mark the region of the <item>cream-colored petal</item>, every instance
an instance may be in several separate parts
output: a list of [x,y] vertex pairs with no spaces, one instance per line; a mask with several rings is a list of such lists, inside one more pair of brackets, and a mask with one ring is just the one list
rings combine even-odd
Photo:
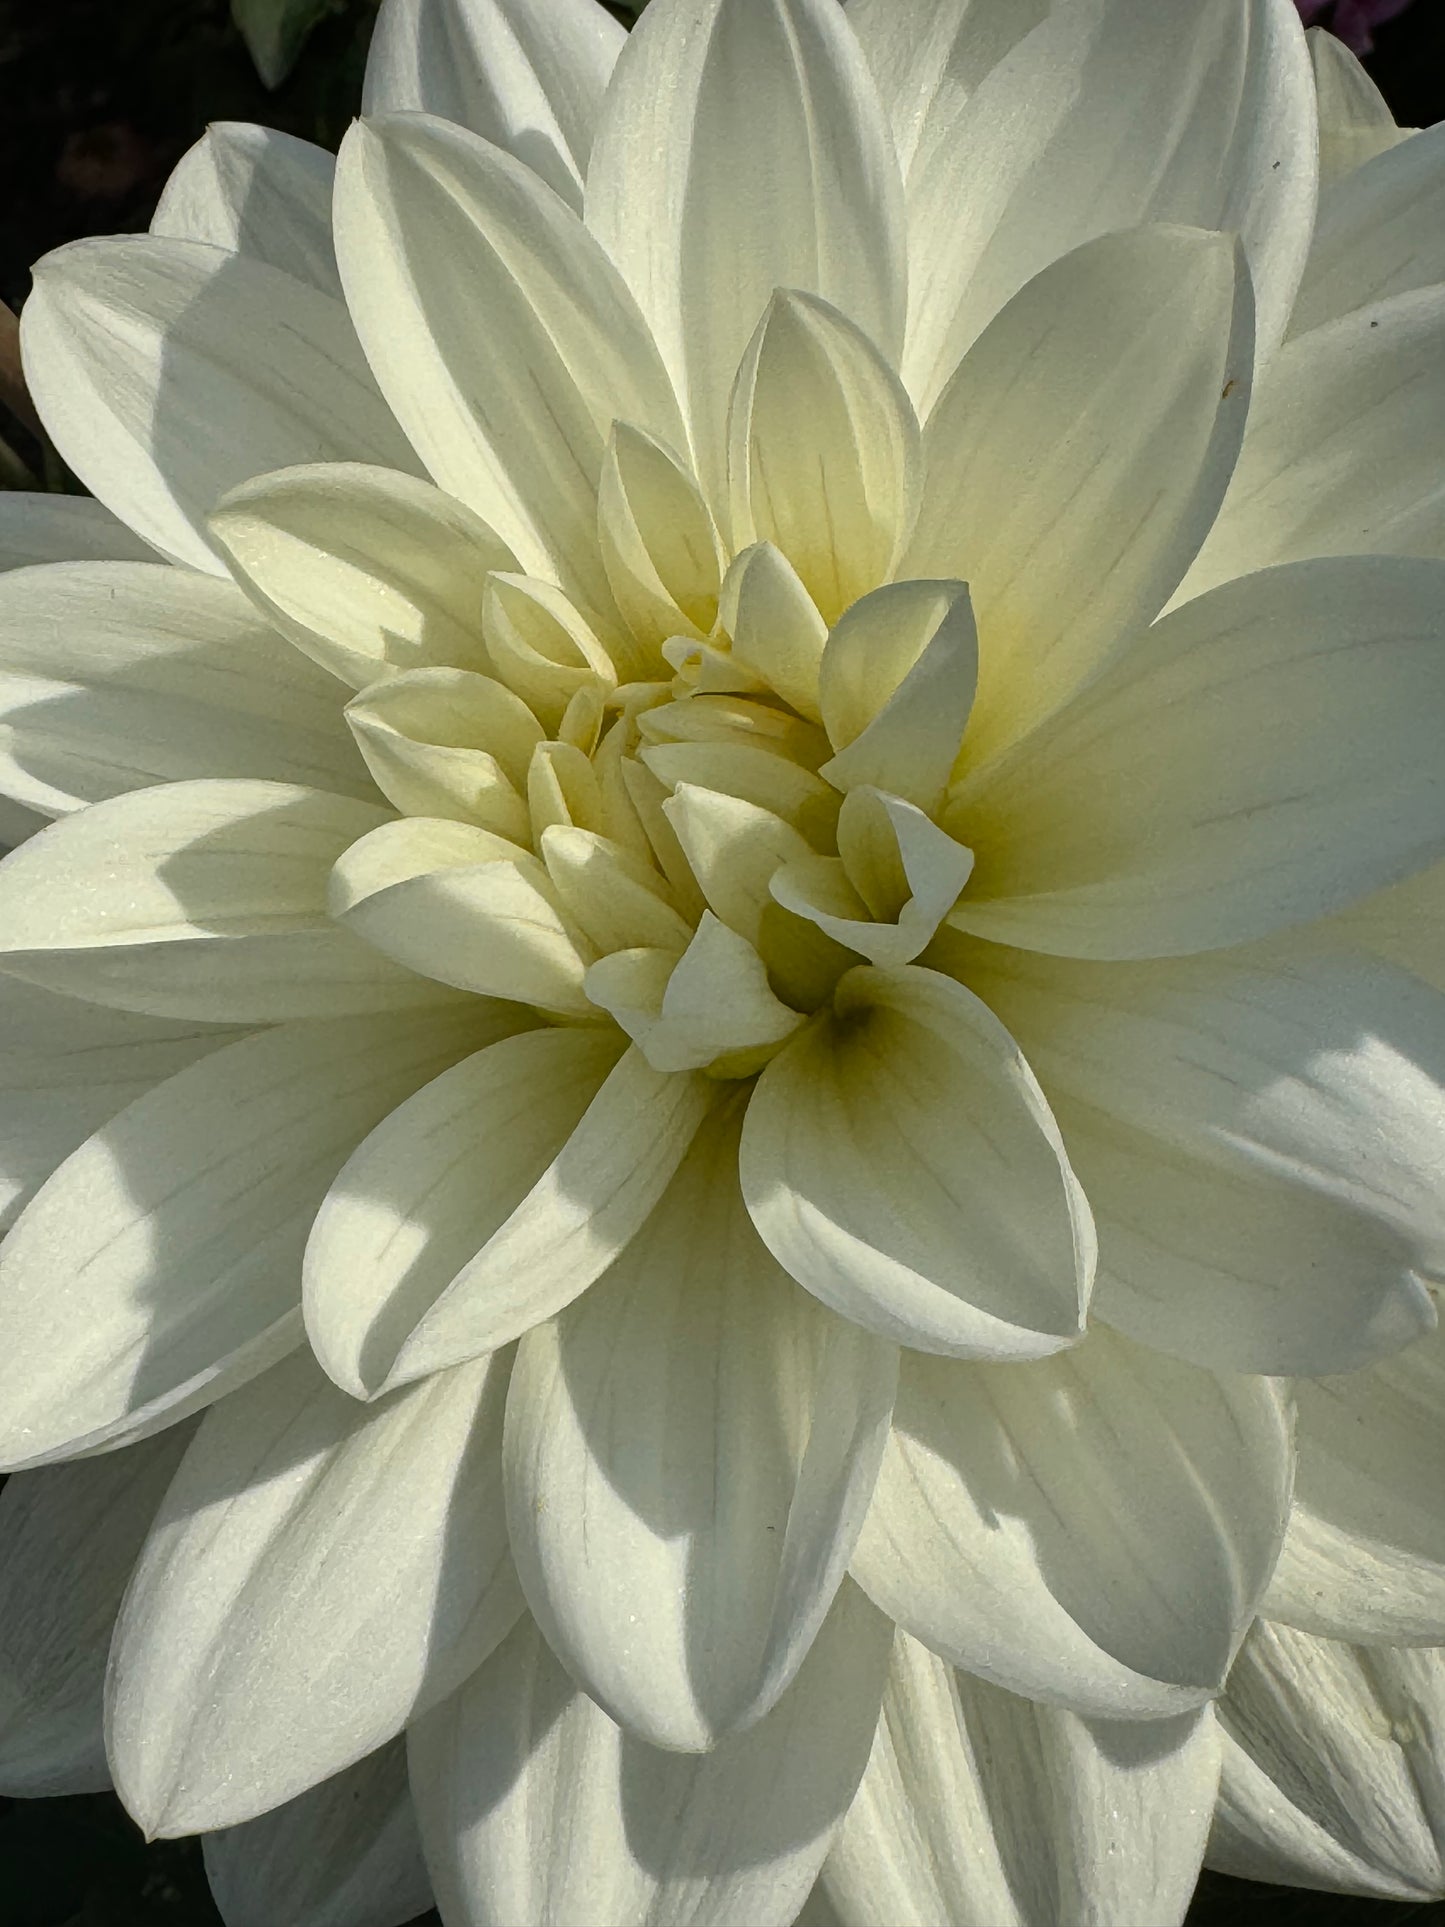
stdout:
[[1445,1661],[1439,1653],[1353,1648],[1260,1621],[1244,1647],[1218,1711],[1224,1744],[1220,1803],[1207,1857],[1208,1864],[1255,1880],[1416,1901],[1445,1897],[1445,1800],[1438,1764],[1445,1723]]
[[149,1833],[171,1836],[239,1824],[296,1797],[373,1751],[463,1682],[510,1631],[522,1604],[508,1553],[501,1489],[501,1428],[510,1355],[482,1360],[368,1408],[336,1389],[304,1350],[207,1414],[162,1505],[121,1610],[107,1685],[106,1742],[120,1797]]
[[108,1648],[124,1591],[156,1510],[195,1428],[184,1422],[143,1443],[91,1460],[12,1475],[0,1497],[0,1790],[9,1798],[99,1792],[111,1785],[103,1735],[103,1687]]
[[1254,359],[1252,293],[1237,239],[1190,228],[1150,226],[1093,240],[1042,270],[998,313],[964,357],[927,422],[922,510],[903,573],[966,580],[979,632],[979,692],[970,723],[969,754],[978,759],[998,750],[1067,698],[1114,649],[1155,618],[1203,542],[1224,495],[1244,431]]
[[1373,302],[1445,281],[1445,129],[1437,125],[1393,146],[1337,182],[1321,196],[1319,218],[1308,263],[1291,318],[1291,331],[1301,334]]
[[1397,126],[1391,109],[1371,77],[1343,41],[1321,27],[1311,27],[1307,33],[1316,86],[1320,145],[1320,182],[1322,194],[1350,172],[1407,137],[1410,131]]
[[973,702],[978,666],[978,642],[969,592],[962,581],[921,580],[899,582],[876,590],[852,607],[829,635],[819,670],[819,705],[835,753],[821,771],[840,791],[866,785],[888,791],[931,813],[940,808]]
[[193,571],[146,563],[88,561],[9,571],[0,581],[0,787],[28,806],[54,816],[162,781],[198,778],[249,778],[306,785],[375,802],[377,796],[339,714],[336,685],[275,634],[231,585]]
[[862,1773],[877,1717],[892,1628],[846,1584],[794,1685],[767,1718],[709,1753],[685,1757],[651,1748],[620,1729],[572,1683],[529,1622],[455,1696],[416,1726],[410,1741],[413,1787],[439,1904],[455,1927],[644,1923],[649,1927],[790,1927],[809,1892]]
[[841,1927],[937,1927],[944,1922],[978,1921],[992,1927],[1181,1927],[1196,1883],[1219,1781],[1220,1744],[1209,1710],[1141,1724],[1093,1720],[1015,1696],[955,1670],[902,1631],[896,1636],[884,1708],[868,1769],[825,1869],[825,1884]]
[[457,123],[502,148],[532,169],[565,199],[578,207],[602,96],[625,37],[620,24],[594,0],[390,0],[384,0],[370,43],[363,95],[363,112],[422,111]]
[[531,711],[503,683],[468,670],[438,667],[405,672],[367,687],[346,705],[345,717],[377,785],[398,809],[411,816],[454,818],[525,846],[531,837],[531,821],[525,797],[528,765],[543,733]]
[[1324,927],[1354,943],[1407,969],[1439,991],[1445,991],[1445,862],[1436,863],[1398,884],[1363,898]]
[[1059,8],[989,73],[970,96],[941,91],[925,121],[909,182],[909,340],[901,372],[925,419],[967,347],[1010,298],[1047,264],[1094,237],[1150,221],[1240,232],[1257,295],[1260,347],[1266,355],[1282,336],[1310,239],[1315,210],[1317,169],[1314,87],[1303,31],[1291,0],[1225,0],[1201,8],[1194,0],[1086,0]]
[[296,646],[355,689],[400,671],[429,666],[482,669],[488,666],[481,634],[482,599],[489,571],[515,568],[512,551],[466,506],[412,475],[360,464],[332,462],[261,476],[223,498],[208,524],[238,584]]
[[861,328],[888,358],[900,349],[904,300],[902,190],[896,159],[872,78],[842,10],[831,0],[688,0],[648,12],[623,48],[604,107],[586,187],[586,222],[620,266],[642,307],[686,404],[703,489],[716,508],[726,502],[726,402],[744,349],[778,286],[820,295]]
[[198,242],[264,261],[335,296],[341,293],[331,236],[331,197],[336,161],[325,148],[271,128],[241,122],[215,121],[170,173],[149,228],[159,237]]
[[1080,958],[1172,956],[1233,945],[1321,916],[1430,863],[1445,846],[1445,778],[1434,721],[1445,698],[1445,564],[1390,556],[1300,562],[1226,584],[1177,609],[1129,643],[1073,703],[996,762],[966,775],[942,821],[979,858],[973,881],[952,921],[993,941]]
[[62,1458],[158,1430],[253,1377],[301,1342],[301,1258],[311,1221],[348,1154],[393,1108],[477,1041],[479,1025],[449,1016],[351,1020],[270,1029],[210,1054],[126,1107],[64,1162],[23,1212],[0,1253],[0,1384],[4,1463],[15,1466]]
[[100,502],[88,497],[9,490],[0,493],[0,571],[37,564],[86,560],[123,561],[155,561],[155,551]]
[[1239,460],[1216,522],[1179,591],[1179,602],[1252,571],[1307,557],[1372,553],[1445,557],[1445,487],[1437,454],[1445,428],[1445,288],[1432,286],[1373,304],[1288,342],[1268,368],[1256,391]]
[[1367,1371],[1296,1382],[1298,1468],[1295,1507],[1265,1607],[1272,1617],[1321,1635],[1379,1645],[1445,1644],[1445,1529],[1442,1525],[1437,1470],[1445,1447],[1445,1332],[1438,1330]]
[[775,292],[743,356],[729,405],[728,462],[733,550],[768,540],[787,556],[826,622],[835,622],[856,599],[891,578],[917,514],[921,462],[919,424],[897,374],[866,335],[827,301],[791,290]]
[[227,1927],[404,1927],[433,1904],[408,1784],[405,1743],[398,1738],[288,1803],[239,1826],[205,1834],[201,1846],[210,1890]]
[[436,481],[482,516],[530,569],[576,588],[604,610],[609,596],[596,538],[597,488],[612,422],[620,417],[681,446],[682,427],[670,384],[644,322],[614,265],[571,210],[525,166],[461,128],[427,116],[393,115],[356,124],[342,145],[336,203],[337,250],[351,312],[381,386]]
[[1048,15],[1051,0],[849,0],[848,19],[858,37],[889,118],[899,162],[907,174],[929,113],[940,111],[939,101],[962,101],[1023,36]]
[[116,1008],[203,1021],[261,1023],[436,1004],[437,986],[391,962],[334,923],[327,909],[328,876],[338,856],[382,821],[386,813],[375,805],[291,784],[248,780],[173,782],[109,799],[53,824],[0,863],[0,966],[17,977]]
[[709,1119],[647,1222],[591,1292],[522,1340],[508,1404],[506,1458],[512,1543],[527,1599],[550,1644],[594,1699],[629,1730],[655,1746],[699,1752],[766,1715],[796,1675],[839,1587],[865,1512],[885,1440],[898,1365],[895,1349],[826,1313],[782,1273],[752,1230],[737,1184],[739,1102]]
[[206,531],[205,518],[222,493],[256,475],[298,462],[359,460],[411,470],[413,454],[378,392],[342,302],[264,261],[197,242],[129,236],[85,239],[47,256],[38,266],[20,330],[27,380],[50,436],[75,473],[136,532],[175,559],[214,574],[222,571]]
[[1266,1587],[1284,1531],[1293,1469],[1287,1401],[1271,1380],[1217,1375],[1165,1359],[1094,1324],[1084,1342],[1061,1356],[1024,1365],[974,1364],[905,1354],[892,1436],[851,1571],[877,1605],[945,1660],[1012,1691],[1099,1718],[1167,1718],[1201,1705],[1218,1690]]
[[1011,1037],[980,1001],[947,978],[915,967],[884,971],[861,967],[842,978],[831,1007],[765,1068],[750,1102],[740,1155],[744,1196],[763,1240],[791,1275],[834,1309],[903,1344],[964,1357],[1037,1358],[1076,1342],[1095,1262],[1092,1223],[1043,1096]]
[[788,559],[773,544],[753,544],[734,559],[723,583],[719,620],[732,639],[733,654],[745,667],[757,673],[804,718],[821,722],[818,700],[819,669],[828,634],[827,626]]
[[[634,637],[654,651],[676,635],[705,639],[717,621],[722,564],[721,546],[713,518],[691,474],[657,440],[624,421],[614,424],[598,488],[599,539],[604,567],[618,608]],[[635,671],[657,673],[658,663],[639,650]]]

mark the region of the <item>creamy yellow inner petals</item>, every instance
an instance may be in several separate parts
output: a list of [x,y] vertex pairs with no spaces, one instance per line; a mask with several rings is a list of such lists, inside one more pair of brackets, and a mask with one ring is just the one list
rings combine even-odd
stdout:
[[[332,914],[399,962],[462,989],[520,1000],[563,1022],[612,1017],[658,1070],[750,1076],[774,1055],[860,961],[888,967],[919,958],[968,882],[974,856],[938,823],[972,698],[978,655],[967,591],[955,581],[867,585],[892,559],[879,536],[845,607],[836,568],[821,610],[817,552],[801,555],[807,579],[771,540],[752,540],[732,560],[695,482],[665,446],[621,423],[609,443],[599,501],[600,541],[614,603],[605,612],[583,608],[556,584],[492,566],[473,585],[477,622],[460,666],[395,652],[384,623],[376,679],[362,687],[345,712],[374,780],[404,817],[361,840],[336,865]],[[408,496],[409,536],[456,535],[445,515],[420,516]],[[776,324],[832,328],[831,318],[787,309]],[[735,521],[751,536],[760,516],[734,503]]]

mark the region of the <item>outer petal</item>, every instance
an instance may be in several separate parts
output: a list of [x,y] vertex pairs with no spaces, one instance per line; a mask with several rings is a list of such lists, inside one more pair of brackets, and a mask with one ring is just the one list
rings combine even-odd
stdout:
[[1445,288],[1431,286],[1359,310],[1287,343],[1257,389],[1241,457],[1219,516],[1180,591],[1180,601],[1257,569],[1312,556],[1362,554],[1445,556],[1445,483],[1440,476],[1439,449],[1445,433]]
[[0,1789],[6,1796],[29,1797],[101,1790],[110,1786],[102,1726],[104,1674],[112,1629],[130,1573],[157,1508],[195,1428],[183,1424],[145,1442],[96,1460],[14,1475],[0,1494]]
[[408,0],[385,0],[372,35],[363,94],[363,112],[375,115],[397,110],[419,110],[465,126],[529,166],[552,188],[578,208],[602,97],[626,35],[622,26],[595,0]]
[[895,1349],[826,1313],[783,1274],[752,1230],[736,1183],[738,1107],[709,1121],[646,1224],[591,1292],[523,1339],[509,1397],[506,1438],[509,1522],[522,1585],[549,1642],[597,1702],[640,1738],[669,1749],[702,1750],[766,1713],[797,1673],[843,1578],[883,1452],[897,1371]]
[[[358,1147],[331,1188],[313,1226],[306,1254],[305,1298],[309,1338],[323,1366],[343,1388],[363,1398],[380,1391],[408,1338],[452,1284],[504,1226],[554,1164],[626,1046],[616,1031],[577,1027],[546,1027],[508,1038],[504,1021],[498,1024],[498,1041],[460,1062],[391,1113]],[[480,1350],[494,1343],[489,1320],[476,1331]],[[529,1016],[519,1009],[513,1027],[523,1031]]]
[[382,822],[387,813],[372,804],[283,783],[220,780],[173,783],[116,797],[48,827],[0,864],[0,964],[15,976],[123,1009],[219,1022],[265,1022],[456,1000],[335,925],[326,911],[328,877],[339,854]]
[[0,571],[35,564],[86,559],[132,561],[155,560],[155,552],[100,503],[88,497],[6,491],[0,494]]
[[1445,862],[1440,862],[1401,882],[1361,900],[1328,926],[1330,931],[1404,967],[1437,989],[1445,993]]
[[1018,1366],[905,1358],[891,1444],[851,1570],[878,1605],[943,1658],[1013,1691],[1102,1718],[1161,1718],[1196,1707],[1217,1691],[1264,1589],[1284,1532],[1292,1466],[1285,1402],[1266,1379],[1221,1377],[1169,1361],[1096,1326],[1083,1345],[1055,1359]]
[[0,979],[0,1216],[0,1226],[8,1227],[24,1204],[63,1161],[110,1118],[152,1088],[240,1035],[234,1030],[117,1012],[9,979]]
[[437,482],[480,514],[533,572],[559,580],[605,611],[610,599],[596,536],[598,485],[612,423],[621,417],[675,445],[683,436],[675,398],[645,324],[616,269],[577,218],[526,166],[457,127],[429,118],[396,116],[355,126],[342,147],[336,208],[337,247],[351,310],[380,384]]
[[1225,1741],[1221,1800],[1208,1853],[1209,1864],[1248,1878],[1417,1901],[1445,1896],[1445,1803],[1438,1763],[1445,1736],[1445,1655],[1351,1648],[1260,1621],[1245,1645],[1218,1711]]
[[870,1765],[826,1867],[825,1882],[843,1927],[939,1927],[939,1923],[975,1921],[994,1927],[1176,1927],[1183,1921],[1197,1877],[1218,1786],[1220,1746],[1209,1711],[1139,1725],[1092,1720],[1026,1701],[959,1673],[904,1633],[898,1634]]
[[942,103],[962,101],[1023,36],[1048,15],[1051,0],[850,0],[847,13],[874,77],[889,120],[900,164],[907,172],[930,113],[941,111]]
[[149,228],[158,237],[200,242],[264,261],[335,296],[341,293],[331,236],[331,195],[336,161],[325,148],[267,127],[239,122],[213,122],[171,173]]
[[877,91],[845,17],[833,0],[676,0],[645,15],[623,49],[606,102],[587,184],[586,222],[622,268],[685,398],[703,487],[715,504],[724,501],[725,414],[738,360],[778,286],[824,296],[894,361],[900,345],[904,301],[902,192],[897,165]]
[[1174,222],[1241,233],[1258,300],[1260,345],[1266,354],[1281,338],[1308,247],[1316,200],[1314,89],[1303,33],[1291,0],[1233,0],[1202,7],[1193,0],[1089,0],[1057,10],[989,74],[970,98],[941,91],[923,126],[909,190],[910,322],[903,376],[925,416],[966,348],[1007,300],[1046,264],[1096,235],[1146,222]]
[[405,1744],[399,1738],[284,1805],[241,1826],[207,1834],[202,1843],[210,1890],[227,1927],[403,1927],[432,1904],[408,1782]]
[[1225,492],[1243,434],[1253,363],[1253,301],[1238,241],[1194,229],[1149,227],[1092,241],[1036,275],[997,315],[966,355],[927,423],[923,506],[903,574],[967,580],[980,633],[980,688],[970,725],[969,754],[983,757],[1067,697],[1110,650],[1155,618],[1205,538]]
[[339,711],[334,682],[313,668],[258,618],[230,585],[190,571],[154,564],[90,561],[11,571],[0,582],[0,783],[16,800],[53,816],[155,782],[202,777],[250,778],[307,785],[374,801],[377,795]]
[[1356,56],[1334,34],[1322,28],[1310,28],[1307,34],[1316,83],[1320,141],[1320,177],[1322,194],[1336,182],[1378,154],[1409,137],[1409,130],[1399,128],[1385,99]]
[[626,1921],[629,1927],[788,1927],[801,1907],[861,1776],[877,1717],[891,1630],[853,1588],[845,1586],[794,1686],[760,1724],[706,1754],[687,1758],[655,1750],[626,1734],[572,1684],[528,1621],[458,1694],[415,1727],[410,1742],[414,1791],[439,1904],[455,1927],[555,1927]]
[[1291,320],[1292,332],[1303,333],[1372,302],[1445,281],[1445,127],[1436,126],[1394,146],[1338,182],[1321,198],[1317,232]]
[[371,1752],[461,1683],[509,1630],[522,1604],[507,1553],[500,1478],[500,1431],[509,1357],[484,1359],[375,1407],[361,1406],[330,1384],[302,1352],[208,1414],[161,1508],[121,1612],[108,1684],[107,1743],[118,1788],[131,1812],[151,1834],[179,1834],[237,1824],[295,1797]]
[[354,688],[418,667],[483,668],[488,663],[481,633],[481,603],[489,571],[515,569],[515,556],[465,505],[413,476],[360,464],[324,463],[262,476],[225,496],[208,523],[240,586],[294,645]]
[[205,515],[225,490],[256,474],[310,459],[365,460],[410,469],[414,458],[375,388],[342,303],[266,262],[199,243],[152,237],[88,238],[50,255],[38,266],[21,327],[27,380],[51,438],[79,477],[138,533],[170,556],[215,574],[221,570],[203,528]]
[[1445,1218],[1438,1176],[1445,1163],[1445,998],[1377,959],[1283,944],[1243,959],[1226,956],[1124,968],[1011,959],[1002,970],[986,950],[969,979],[1021,1040],[1060,1111],[1061,1127],[1099,1217],[1103,1262],[1096,1309],[1143,1341],[1223,1369],[1309,1373],[1350,1370],[1433,1329],[1436,1317],[1424,1280],[1445,1276]]
[[1438,1468],[1445,1458],[1445,1333],[1438,1332],[1367,1371],[1296,1384],[1298,1469],[1294,1510],[1266,1605],[1271,1617],[1329,1637],[1389,1645],[1445,1644],[1445,1524],[1440,1516]]
[[1445,563],[1363,556],[1297,563],[1227,584],[1180,608],[1134,639],[1082,695],[1005,755],[964,778],[944,825],[977,853],[978,867],[953,922],[990,940],[1063,955],[1116,959],[1181,955],[1241,943],[1325,914],[1430,862],[1445,848],[1445,779],[1435,722],[1445,702]]
[[69,1158],[28,1205],[0,1252],[0,1451],[10,1466],[67,1456],[156,1430],[251,1377],[300,1342],[300,1260],[309,1224],[336,1171],[360,1138],[421,1083],[478,1041],[478,1025],[447,1016],[282,1027],[218,1050],[130,1105]]
[[832,1308],[901,1343],[958,1357],[1040,1357],[1077,1339],[1095,1258],[1091,1220],[1043,1097],[1011,1037],[972,993],[931,971],[910,967],[884,972],[860,966],[841,981],[831,1017],[821,1018],[766,1066],[749,1104],[741,1151],[742,1192],[761,1238],[788,1272]]

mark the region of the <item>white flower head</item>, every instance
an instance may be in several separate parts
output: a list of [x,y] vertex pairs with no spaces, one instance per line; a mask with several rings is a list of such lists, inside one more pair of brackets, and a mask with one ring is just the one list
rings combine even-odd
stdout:
[[[788,1927],[806,1903],[853,1927],[1182,1917],[1222,1773],[1239,1864],[1319,1872],[1242,1733],[1253,1685],[1211,1711],[1263,1601],[1243,1667],[1268,1668],[1268,1641],[1445,1640],[1445,1526],[1386,1492],[1418,1442],[1410,1425],[1343,1431],[1305,1376],[1379,1402],[1389,1373],[1436,1371],[1430,1286],[1445,1262],[1444,563],[1440,141],[1399,137],[1337,54],[1312,57],[1289,0],[656,0],[629,37],[591,0],[386,0],[359,119],[337,159],[264,129],[217,126],[179,165],[149,236],[77,243],[42,262],[23,323],[27,373],[51,435],[104,507],[0,505],[19,566],[0,583],[0,788],[52,822],[0,864],[0,1030],[17,1098],[5,1142],[12,1228],[0,1256],[0,1544],[20,1548],[0,1586],[0,1780],[36,1792],[115,1781],[150,1831],[200,1832],[226,1920],[391,1927],[436,1895],[449,1927]],[[1394,1868],[1375,1846],[1355,1859],[1412,1894],[1440,1874]]]

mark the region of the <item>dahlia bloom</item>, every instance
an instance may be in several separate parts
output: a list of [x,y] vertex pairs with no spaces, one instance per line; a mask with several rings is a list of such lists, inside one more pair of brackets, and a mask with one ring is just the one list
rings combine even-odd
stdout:
[[215,128],[176,170],[149,236],[77,243],[42,262],[22,326],[29,379],[51,435],[100,503],[0,503],[15,569],[0,583],[0,787],[49,822],[0,864],[10,1231],[0,1256],[1,1773],[17,1791],[114,1783],[149,1832],[199,1832],[231,1927],[395,1927],[435,1894],[448,1927],[1165,1923],[1186,1909],[1222,1783],[1218,1856],[1288,1859],[1286,1766],[1336,1704],[1306,1685],[1291,1724],[1263,1684],[1301,1652],[1445,1641],[1445,1557],[1424,1482],[1435,1309],[1445,1243],[1445,859],[1442,141],[1385,128],[1362,75],[1267,0],[654,0],[629,40],[591,0],[387,0],[360,119],[337,160],[256,128]]

